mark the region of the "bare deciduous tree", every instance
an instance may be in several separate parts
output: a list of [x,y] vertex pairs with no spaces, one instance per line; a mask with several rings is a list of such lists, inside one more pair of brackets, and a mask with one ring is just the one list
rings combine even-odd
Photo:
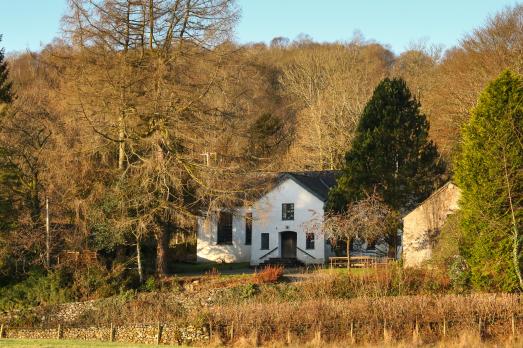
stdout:
[[299,48],[293,62],[284,66],[281,81],[284,92],[290,95],[297,102],[298,112],[296,128],[296,138],[287,157],[290,169],[312,169],[316,170],[337,169],[342,165],[345,153],[349,149],[361,112],[375,85],[386,73],[393,55],[380,45],[363,43],[354,41],[345,45],[337,44],[320,48],[312,45]]
[[344,212],[340,213],[331,212],[326,214],[324,218],[323,231],[327,237],[334,241],[338,240],[342,240],[346,241],[346,249],[348,261],[347,267],[350,267],[350,246],[352,241],[357,239],[369,242],[375,241],[390,234],[396,234],[396,230],[398,226],[398,216],[389,206],[385,204],[377,194],[374,193],[357,202],[349,204]]

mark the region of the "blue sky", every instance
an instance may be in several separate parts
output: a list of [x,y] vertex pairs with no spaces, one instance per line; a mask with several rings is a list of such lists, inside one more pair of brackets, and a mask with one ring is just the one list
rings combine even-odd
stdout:
[[[365,37],[390,46],[397,53],[403,51],[412,42],[423,40],[449,48],[457,44],[460,38],[485,22],[488,15],[493,14],[509,5],[515,5],[516,1],[500,0],[237,0],[243,14],[236,30],[236,39],[242,43],[263,41],[268,43],[273,37],[282,36],[293,39],[301,33],[307,34],[317,41],[343,41],[351,39],[355,31],[360,31]],[[0,33],[5,36],[1,44],[8,51],[37,50],[59,34],[60,20],[66,9],[66,0],[0,0]]]

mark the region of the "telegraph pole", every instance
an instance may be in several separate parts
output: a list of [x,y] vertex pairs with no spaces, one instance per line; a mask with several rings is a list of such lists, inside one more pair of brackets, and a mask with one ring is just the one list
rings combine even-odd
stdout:
[[49,211],[49,201],[47,195],[46,198],[46,259],[47,267],[49,270],[50,266],[50,230]]

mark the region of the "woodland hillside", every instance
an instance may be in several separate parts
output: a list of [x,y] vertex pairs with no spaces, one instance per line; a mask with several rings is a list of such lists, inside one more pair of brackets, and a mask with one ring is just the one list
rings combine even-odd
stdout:
[[[485,19],[485,23],[463,37],[458,46],[446,49],[419,42],[397,55],[387,45],[355,34],[350,42],[318,43],[304,35],[293,41],[280,36],[269,43],[236,44],[230,35],[240,12],[233,0],[192,1],[154,0],[147,2],[126,0],[104,1],[70,0],[61,35],[38,52],[21,52],[4,58],[1,83],[0,158],[0,280],[6,284],[64,266],[64,252],[97,251],[96,271],[88,275],[75,271],[66,281],[76,283],[74,298],[88,298],[103,282],[111,294],[128,285],[142,283],[151,275],[162,276],[172,272],[175,251],[187,245],[180,242],[193,234],[195,217],[200,211],[249,199],[256,178],[265,173],[342,168],[364,108],[379,82],[387,77],[404,79],[430,124],[429,135],[447,165],[446,179],[454,173],[453,159],[459,146],[460,131],[485,86],[506,68],[523,75],[523,5],[515,5]],[[46,223],[46,201],[50,214]],[[64,280],[57,274],[56,283]]]

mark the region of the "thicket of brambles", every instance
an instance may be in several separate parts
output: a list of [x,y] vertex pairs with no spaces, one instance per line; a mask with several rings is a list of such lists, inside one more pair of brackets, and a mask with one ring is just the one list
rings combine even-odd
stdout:
[[[385,45],[358,36],[344,43],[316,43],[304,35],[293,41],[277,37],[268,45],[261,43],[238,45],[230,36],[239,11],[233,0],[191,1],[96,1],[72,0],[63,22],[63,35],[39,51],[0,56],[0,282],[5,285],[1,291],[20,303],[39,304],[106,296],[145,286],[150,275],[160,277],[173,272],[174,260],[188,253],[187,240],[193,235],[195,216],[202,210],[232,205],[250,198],[259,174],[295,170],[346,169],[350,157],[364,158],[361,118],[374,110],[366,106],[378,86],[394,83],[416,115],[415,133],[422,139],[429,168],[406,182],[396,176],[391,187],[408,187],[420,191],[416,203],[428,194],[435,179],[446,180],[455,175],[464,192],[465,207],[458,223],[451,220],[442,233],[434,257],[458,286],[468,289],[515,291],[522,286],[516,268],[521,266],[521,102],[521,85],[523,41],[523,6],[518,5],[499,12],[449,50],[417,43],[397,56]],[[398,211],[414,202],[396,192],[378,192]],[[87,259],[70,268],[67,251],[78,252],[81,259],[84,251],[97,251],[97,261]],[[46,199],[49,203],[50,233],[46,235]],[[505,69],[510,69],[480,95],[481,91]],[[490,173],[488,179],[478,182],[474,173]],[[406,150],[404,158],[410,160],[413,154]]]

